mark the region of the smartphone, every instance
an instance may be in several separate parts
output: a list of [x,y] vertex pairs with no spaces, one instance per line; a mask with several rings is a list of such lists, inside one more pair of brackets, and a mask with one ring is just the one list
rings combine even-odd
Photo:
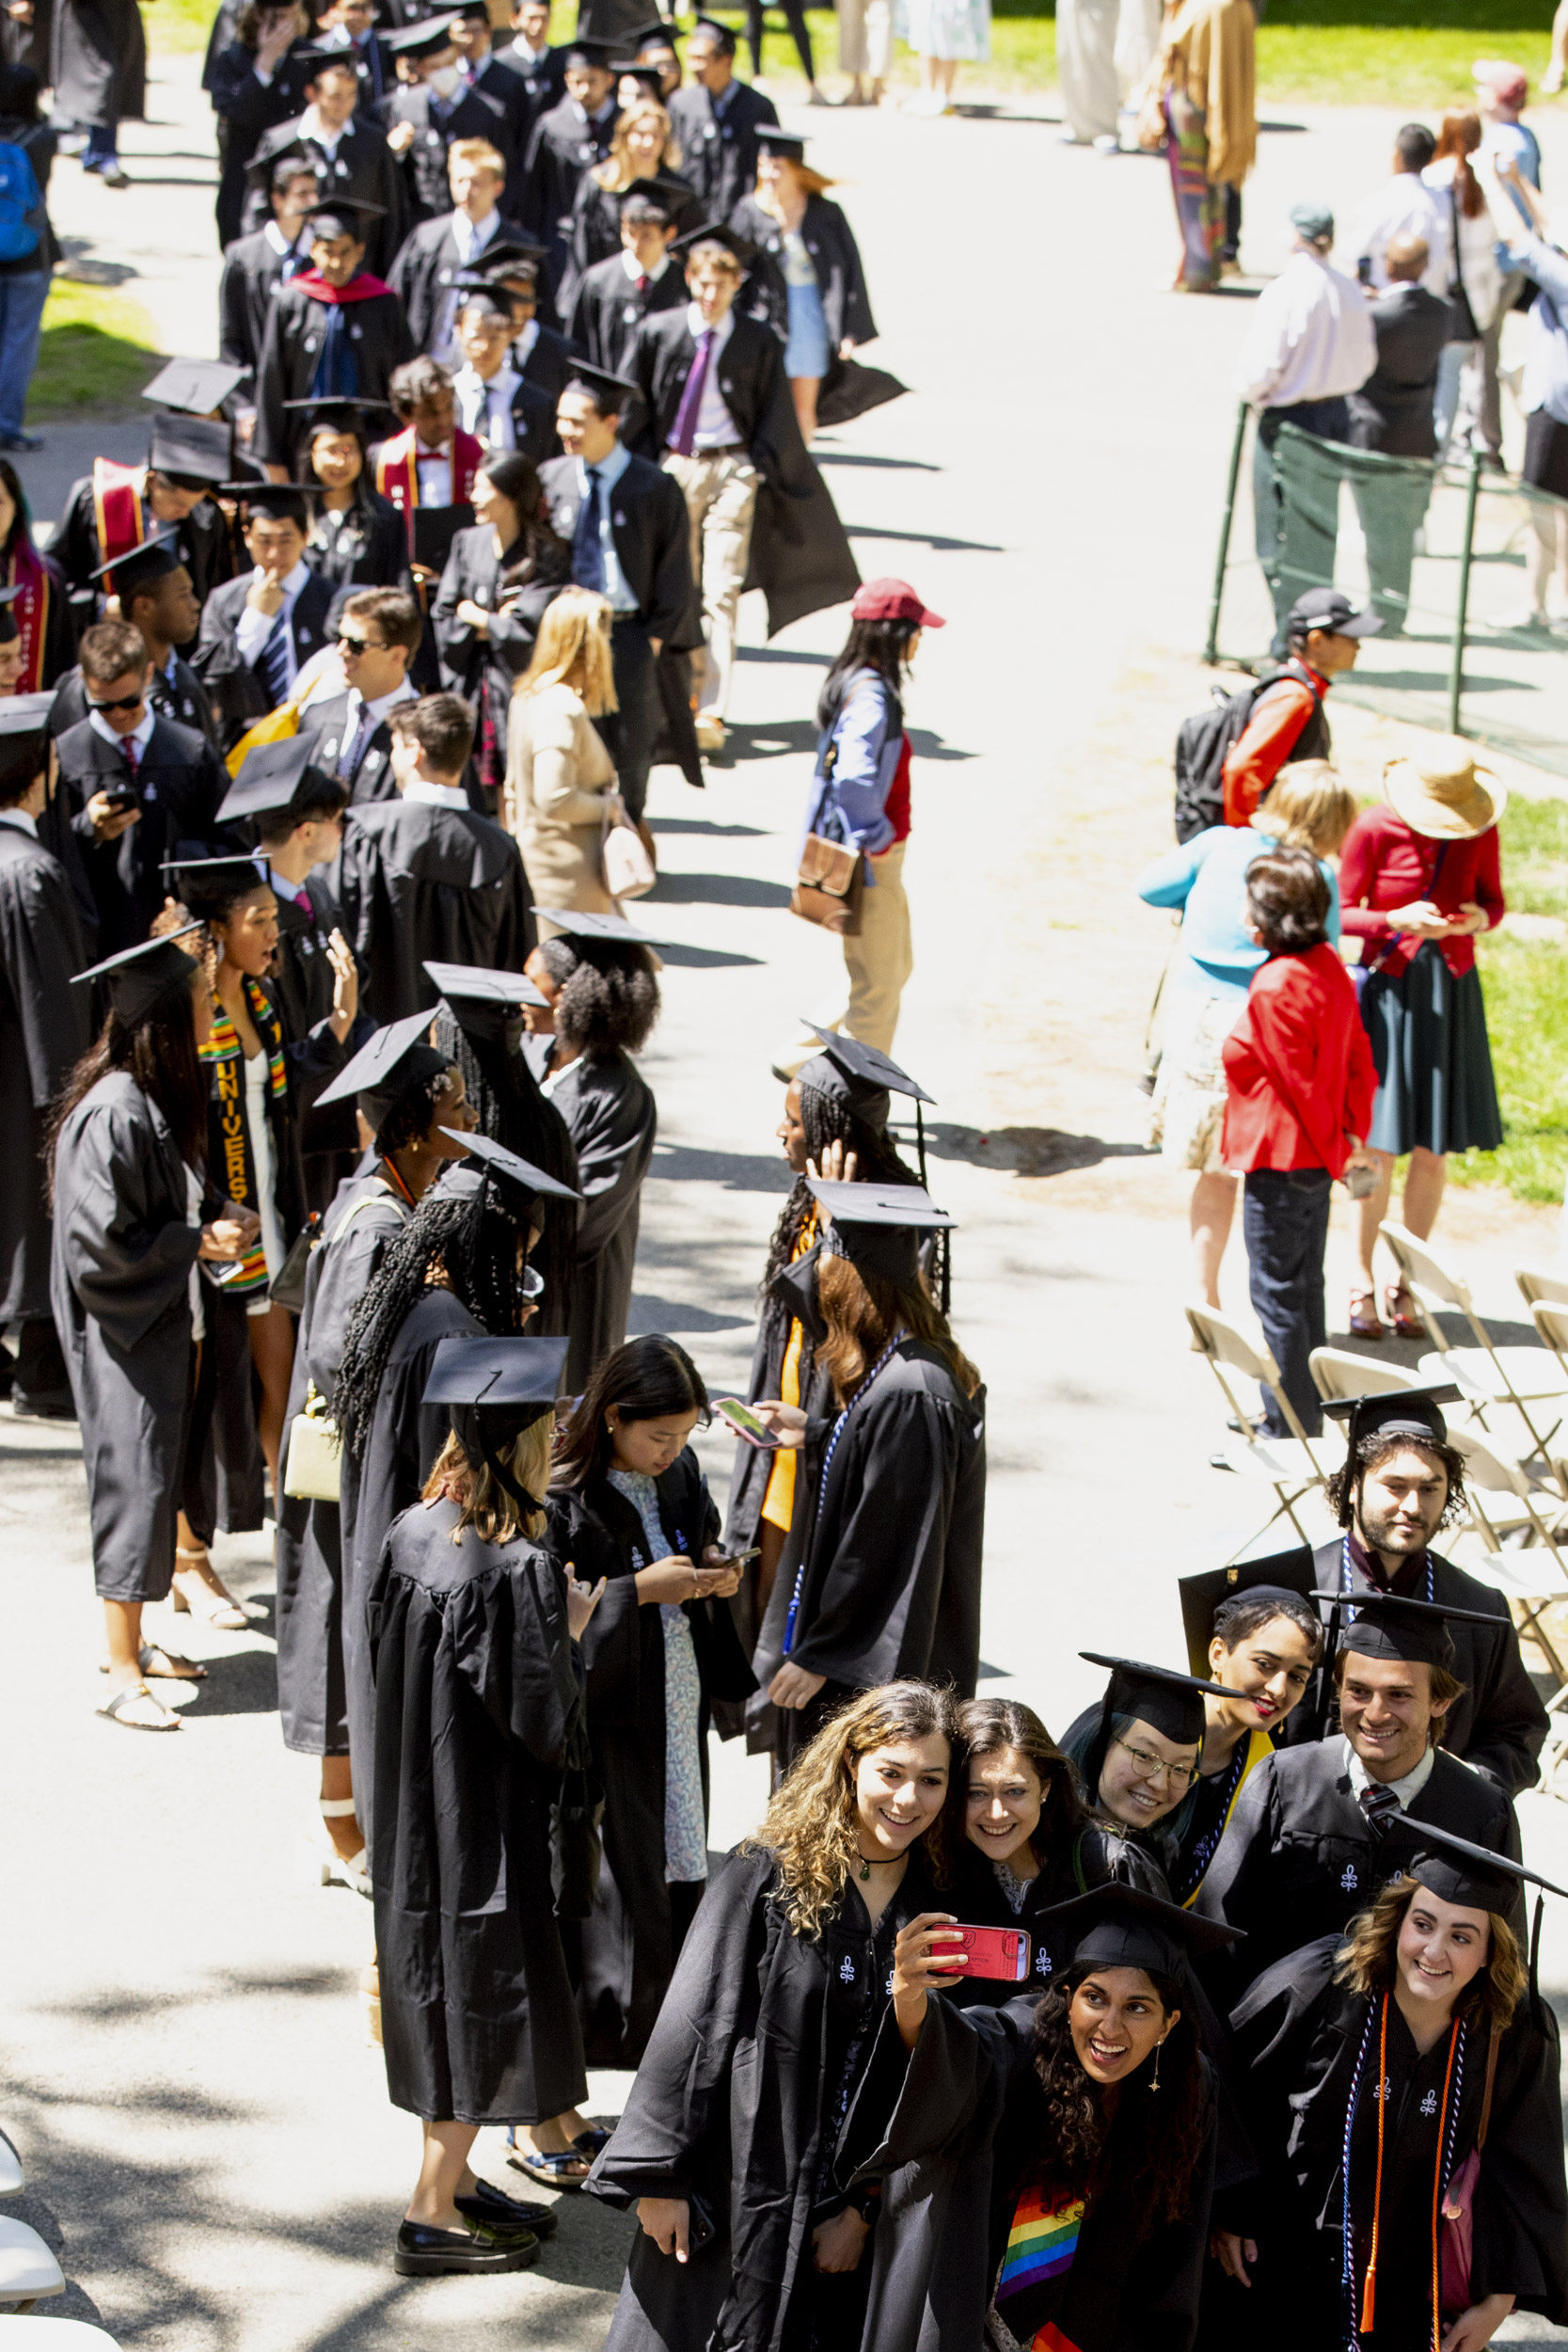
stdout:
[[760,1547],[753,1547],[734,1554],[724,1555],[721,1565],[727,1568],[743,1567],[760,1556]]
[[689,2256],[694,2256],[712,2244],[718,2233],[716,2222],[709,2205],[699,2192],[688,2192],[689,2220]]
[[750,1407],[736,1398],[714,1399],[713,1407],[747,1442],[763,1449],[778,1449],[783,1441],[770,1432]]
[[117,791],[105,793],[104,797],[110,812],[118,815],[139,805],[138,796],[133,792]]
[[957,1973],[965,1978],[977,1978],[1011,1983],[1022,1983],[1028,1977],[1031,1962],[1031,1940],[1026,1931],[958,1924],[950,1932],[961,1940],[969,1965]]

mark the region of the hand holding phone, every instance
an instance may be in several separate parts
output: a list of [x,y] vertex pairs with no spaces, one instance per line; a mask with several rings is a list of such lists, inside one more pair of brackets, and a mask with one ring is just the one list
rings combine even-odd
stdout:
[[764,1450],[777,1450],[783,1441],[780,1438],[772,1434],[749,1406],[735,1398],[714,1399],[713,1408],[745,1441],[756,1448]]
[[968,1963],[963,1972],[965,1976],[1009,1983],[1022,1983],[1029,1975],[1032,1941],[1025,1931],[993,1927],[966,1926],[959,1923],[956,1929]]

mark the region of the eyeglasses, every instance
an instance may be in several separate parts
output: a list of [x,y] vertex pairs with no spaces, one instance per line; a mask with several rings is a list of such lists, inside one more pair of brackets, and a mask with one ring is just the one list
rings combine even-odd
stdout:
[[94,701],[89,698],[88,706],[90,709],[103,712],[126,712],[139,708],[144,701],[144,692],[139,691],[128,697],[113,698]]
[[1137,1766],[1136,1778],[1149,1782],[1163,1781],[1179,1789],[1186,1789],[1197,1776],[1197,1764],[1186,1767],[1171,1764],[1122,1738],[1116,1741]]
[[385,641],[372,641],[364,636],[352,633],[345,629],[340,629],[337,644],[354,653],[360,654],[368,650],[387,650]]

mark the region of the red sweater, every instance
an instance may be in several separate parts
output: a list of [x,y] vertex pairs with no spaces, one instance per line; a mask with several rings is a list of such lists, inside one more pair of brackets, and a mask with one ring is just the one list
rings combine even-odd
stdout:
[[[1379,921],[1377,912],[1429,898],[1441,912],[1452,914],[1468,900],[1483,906],[1494,928],[1505,913],[1497,827],[1468,839],[1443,843],[1417,834],[1386,803],[1362,814],[1347,837],[1341,853],[1340,881],[1343,931],[1361,937],[1363,966],[1381,961],[1381,969],[1394,976],[1403,972],[1423,943]],[[1474,936],[1464,934],[1435,942],[1450,972],[1457,977],[1474,967]]]
[[1375,1072],[1353,982],[1335,949],[1325,942],[1304,955],[1274,955],[1254,974],[1246,1006],[1221,1050],[1228,1089],[1222,1141],[1224,1164],[1233,1169],[1322,1169],[1339,1177],[1350,1155],[1349,1135],[1366,1138],[1376,1088]]

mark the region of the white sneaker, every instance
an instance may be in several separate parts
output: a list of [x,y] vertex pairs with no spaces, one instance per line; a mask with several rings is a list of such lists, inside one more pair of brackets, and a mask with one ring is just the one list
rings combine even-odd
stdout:
[[699,714],[696,721],[696,736],[699,751],[710,753],[723,752],[728,737],[723,723],[712,715]]

